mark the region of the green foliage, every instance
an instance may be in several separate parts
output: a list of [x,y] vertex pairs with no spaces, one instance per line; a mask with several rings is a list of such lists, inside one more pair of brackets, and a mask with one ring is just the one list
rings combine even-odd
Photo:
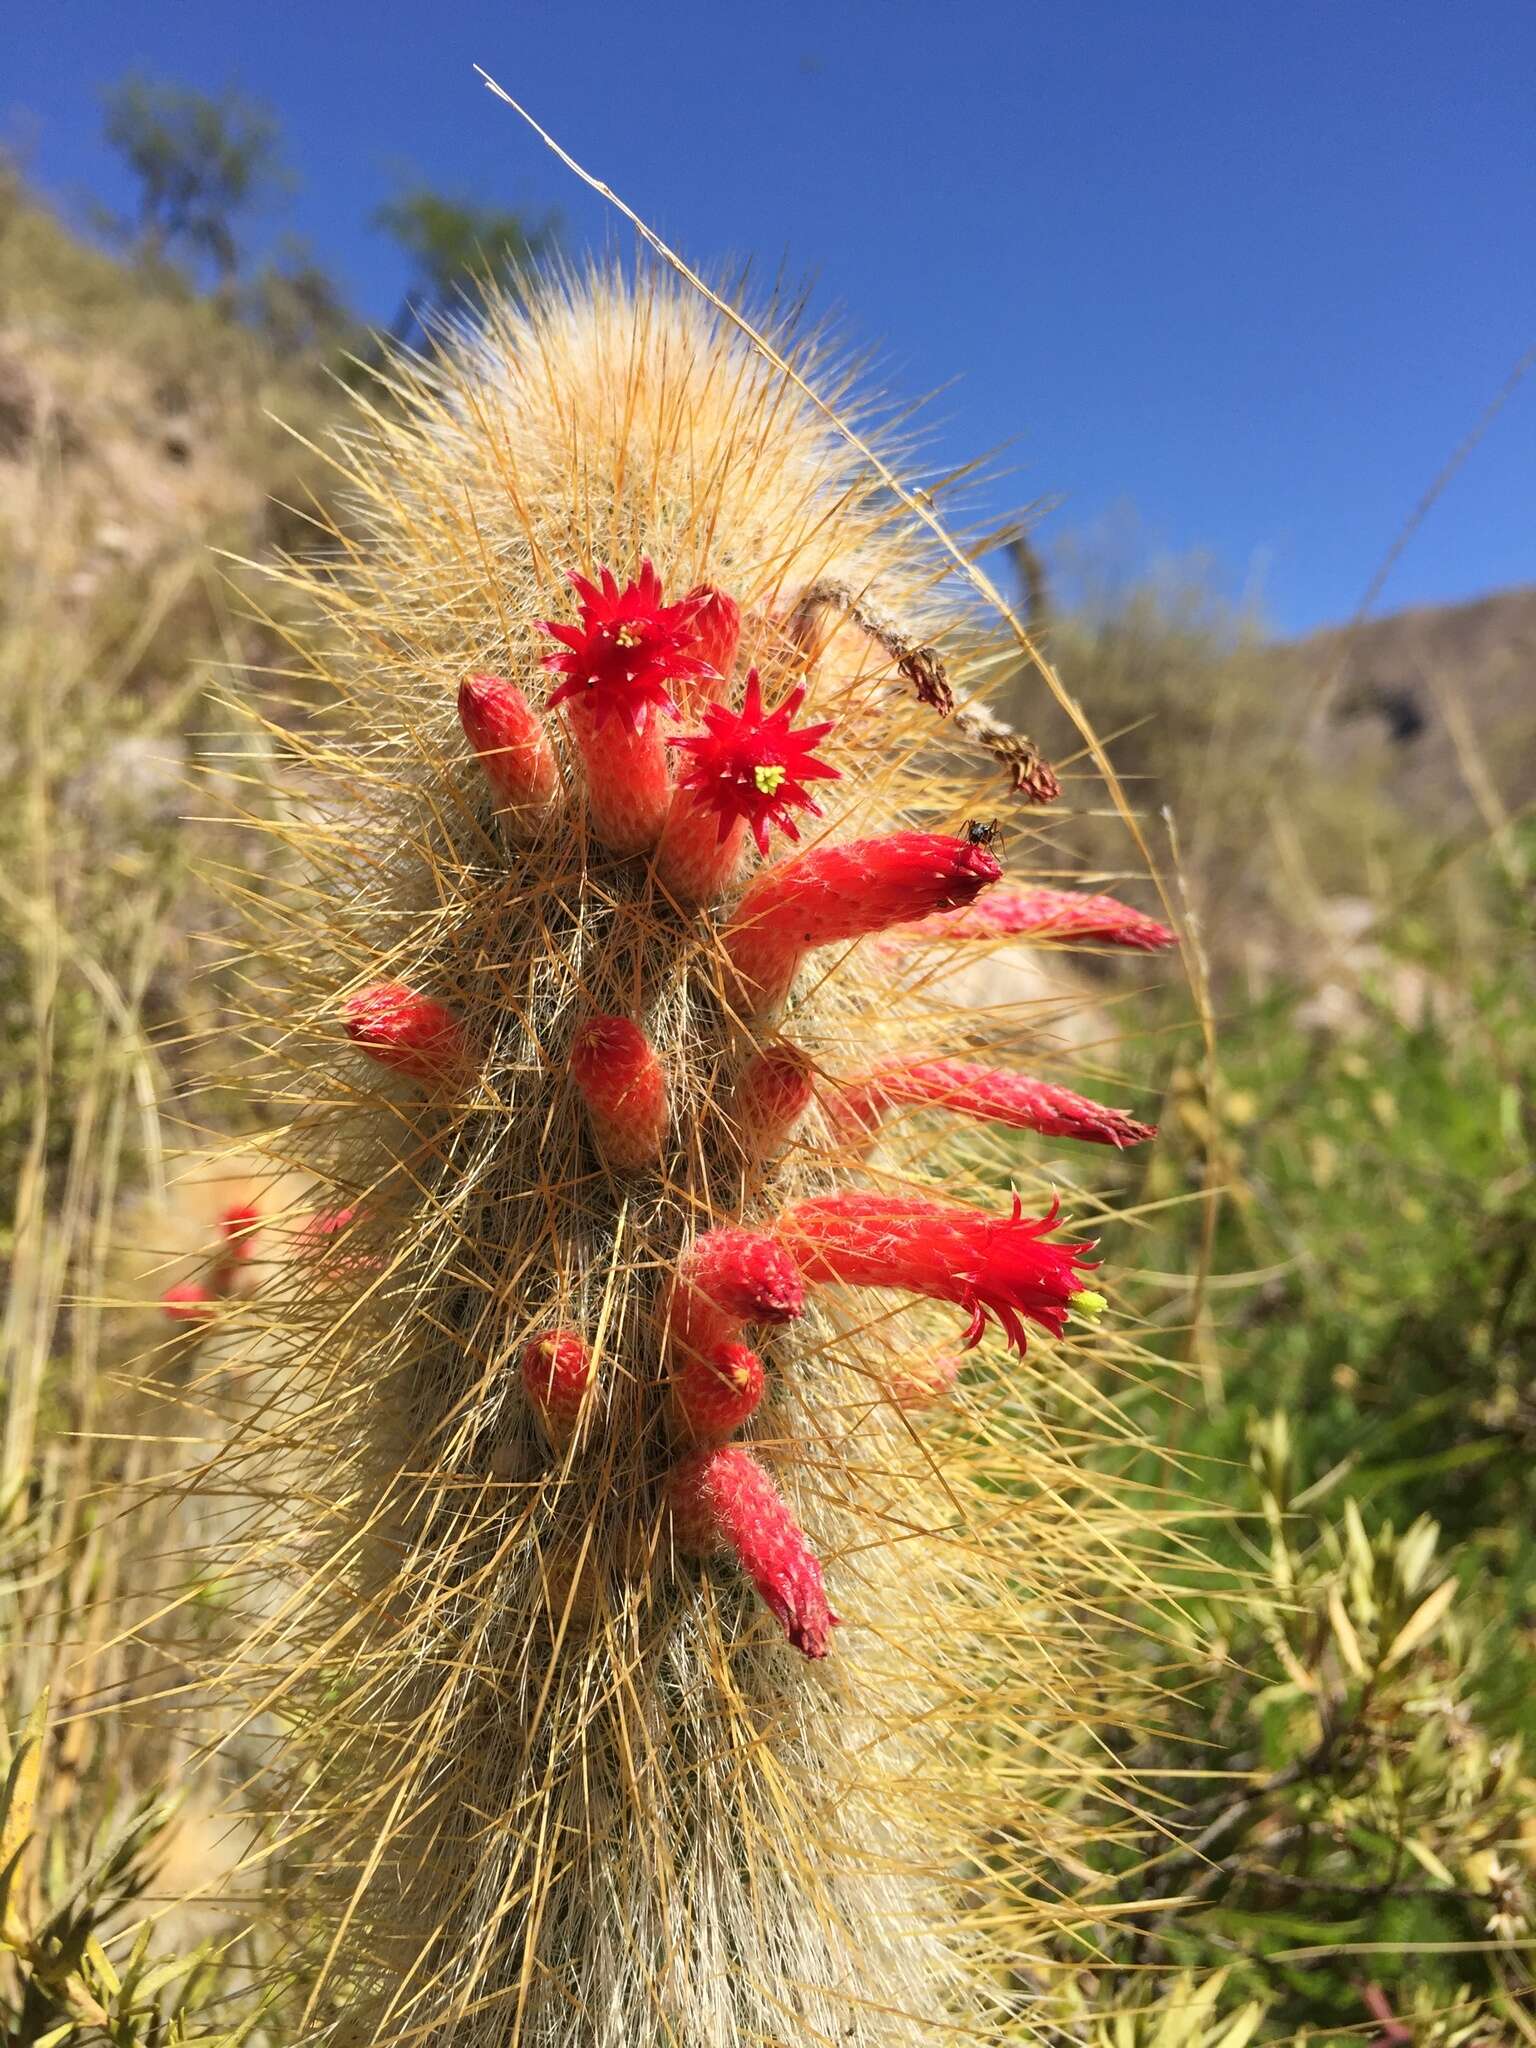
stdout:
[[[1503,2042],[1534,1997],[1529,1955],[1536,1924],[1536,1539],[1533,1535],[1536,1356],[1536,963],[1519,840],[1484,850],[1469,891],[1481,911],[1454,939],[1416,914],[1387,914],[1361,958],[1329,961],[1337,1001],[1319,1010],[1315,988],[1286,984],[1222,1023],[1220,1089],[1176,1062],[1161,1142],[1148,1174],[1153,1268],[1177,1274],[1199,1265],[1202,1208],[1176,1199],[1198,1183],[1209,1151],[1226,1192],[1213,1257],[1224,1373],[1184,1403],[1174,1446],[1201,1522],[1200,1549],[1246,1579],[1245,1590],[1179,1602],[1122,1638],[1126,1662],[1146,1664],[1148,1640],[1184,1646],[1164,1672],[1161,1722],[1108,1738],[1146,1787],[1144,1817],[1125,1827],[1099,1875],[1109,1886],[1096,1993],[1115,2008],[1188,1971],[1204,1986],[1220,1970],[1222,2014],[1257,2000],[1265,2012],[1256,2038],[1334,2041],[1379,2024],[1381,2041]],[[1150,1336],[1173,1359],[1189,1339]]]
[[553,214],[536,221],[523,213],[447,196],[420,181],[412,181],[376,211],[373,224],[392,237],[413,264],[412,282],[391,332],[401,341],[425,339],[436,321],[456,307],[471,307],[489,289],[516,290],[532,265],[557,245],[559,223]]
[[179,253],[197,264],[210,263],[219,282],[230,280],[238,267],[239,253],[233,226],[235,218],[282,181],[276,123],[269,111],[230,88],[216,98],[187,87],[131,74],[104,92],[106,139],[122,156],[140,186],[136,229],[144,254],[157,261]]

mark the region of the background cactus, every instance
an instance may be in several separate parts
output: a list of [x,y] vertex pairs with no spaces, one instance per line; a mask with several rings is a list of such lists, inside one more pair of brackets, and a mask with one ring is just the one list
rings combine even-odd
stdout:
[[[1028,1014],[960,1009],[931,991],[957,951],[1036,925],[1139,948],[1172,943],[1162,926],[1095,896],[1032,892],[999,923],[948,924],[1002,882],[1003,857],[971,814],[1000,804],[996,757],[946,721],[941,645],[963,696],[985,685],[988,649],[929,534],[900,516],[782,371],[671,281],[600,274],[510,307],[427,363],[405,363],[342,455],[352,506],[329,558],[294,572],[331,621],[302,659],[335,697],[324,733],[298,743],[291,829],[308,876],[282,903],[261,1035],[289,1111],[275,1163],[304,1168],[341,1230],[264,1217],[295,1243],[257,1299],[234,1440],[220,1458],[273,1503],[251,1532],[251,1558],[284,1575],[230,1675],[293,1726],[283,1837],[335,1900],[303,2037],[543,2044],[909,2043],[1003,2018],[999,1902],[1028,1884],[1045,1815],[1026,1790],[1058,1717],[1077,1722],[1092,1633],[1072,1608],[1134,1551],[1125,1517],[1068,1486],[1075,1464],[1030,1402],[1035,1344],[1077,1345],[1103,1308],[1083,1229],[1057,1230],[1058,1162],[999,1153],[994,1123],[1127,1144],[1151,1132],[1075,1096],[1008,1088]],[[886,1123],[848,1110],[875,1075]],[[982,1049],[993,1064],[919,1069]]]

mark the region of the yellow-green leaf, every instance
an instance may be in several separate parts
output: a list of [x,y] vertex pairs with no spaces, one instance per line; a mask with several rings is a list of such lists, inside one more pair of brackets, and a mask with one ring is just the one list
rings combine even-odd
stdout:
[[1456,1595],[1458,1582],[1454,1578],[1445,1580],[1428,1595],[1398,1631],[1382,1660],[1384,1669],[1398,1662],[1431,1636],[1444,1618]]

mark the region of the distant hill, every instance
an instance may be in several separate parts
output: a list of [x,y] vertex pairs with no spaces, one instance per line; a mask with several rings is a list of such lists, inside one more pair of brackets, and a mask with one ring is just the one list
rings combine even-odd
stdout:
[[1536,802],[1536,585],[1453,605],[1414,607],[1353,627],[1324,631],[1274,651],[1274,659],[1293,677],[1298,670],[1317,679],[1318,704],[1311,738],[1334,772],[1367,771],[1383,791],[1429,820],[1459,814],[1475,801],[1467,780],[1486,770],[1503,804],[1513,810]]

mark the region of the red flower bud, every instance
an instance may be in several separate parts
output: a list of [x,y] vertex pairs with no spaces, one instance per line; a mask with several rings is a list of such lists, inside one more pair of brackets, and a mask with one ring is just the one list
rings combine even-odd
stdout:
[[1106,895],[1090,895],[1059,889],[1010,887],[998,890],[954,917],[923,925],[919,935],[926,938],[985,938],[1023,936],[1051,942],[1075,941],[1142,951],[1162,951],[1177,944],[1175,934],[1154,919]]
[[626,1170],[638,1170],[658,1163],[668,1124],[667,1084],[661,1063],[642,1032],[627,1017],[600,1015],[585,1022],[576,1032],[570,1055],[570,1072],[583,1098],[598,1146],[608,1164]]
[[713,672],[719,683],[713,687],[706,677],[701,687],[711,695],[719,685],[728,684],[734,668],[740,639],[741,616],[738,604],[723,591],[709,584],[700,584],[688,592],[682,602],[690,607],[694,642],[693,651]]
[[804,1310],[804,1287],[792,1257],[776,1237],[728,1226],[705,1233],[684,1251],[665,1299],[664,1324],[669,1342],[686,1363],[689,1354],[708,1356],[721,1344],[734,1341],[744,1323],[781,1323],[798,1317]]
[[1008,1127],[1111,1145],[1120,1150],[1152,1139],[1156,1128],[1073,1092],[1011,1071],[958,1060],[892,1060],[843,1090],[841,1106],[865,1127],[876,1127],[886,1107],[903,1104],[936,1107]]
[[164,1291],[160,1300],[162,1311],[172,1322],[201,1323],[211,1320],[217,1313],[217,1302],[213,1292],[206,1286],[194,1280],[171,1286]]
[[683,1432],[701,1442],[720,1441],[733,1434],[758,1408],[766,1383],[762,1361],[754,1351],[736,1342],[717,1345],[708,1355],[688,1354],[674,1382],[672,1392],[674,1413]]
[[461,1021],[450,1008],[397,982],[383,981],[347,999],[343,1013],[344,1027],[351,1041],[381,1065],[416,1080],[432,1084],[453,1074],[464,1062],[467,1049]]
[[782,1145],[809,1104],[814,1090],[810,1061],[800,1049],[786,1043],[753,1055],[742,1069],[730,1099],[728,1115],[744,1151],[760,1156],[774,1152]]
[[541,720],[519,688],[501,677],[474,673],[463,680],[458,692],[458,710],[464,733],[478,757],[499,805],[531,809],[546,806],[557,792],[559,777],[554,752]]
[[791,1644],[810,1659],[824,1657],[831,1628],[839,1624],[827,1603],[820,1564],[769,1473],[752,1453],[737,1445],[699,1452],[681,1463],[671,1478],[669,1496],[678,1542],[683,1549],[703,1553],[722,1547],[729,1548],[753,1582],[759,1594],[783,1626]]
[[806,950],[879,932],[929,914],[966,905],[1002,875],[998,862],[986,847],[953,835],[902,832],[875,839],[822,845],[763,870],[751,884],[725,927],[727,949],[746,1002],[764,1008],[783,999]]
[[218,1220],[218,1228],[227,1250],[228,1259],[238,1262],[250,1260],[255,1248],[254,1239],[260,1220],[260,1212],[256,1202],[248,1201],[231,1205],[222,1212]]
[[521,1358],[521,1374],[525,1391],[551,1441],[559,1446],[568,1441],[574,1430],[595,1375],[588,1345],[577,1332],[564,1328],[528,1341]]
[[969,1313],[966,1348],[978,1342],[991,1315],[1020,1354],[1027,1348],[1026,1318],[1059,1338],[1074,1298],[1085,1292],[1079,1272],[1091,1243],[1046,1243],[1046,1234],[1057,1226],[1059,1202],[1041,1219],[1025,1219],[1017,1195],[1010,1216],[1002,1218],[923,1196],[891,1196],[862,1190],[803,1199],[785,1211],[777,1227],[807,1280],[898,1289],[958,1304]]

